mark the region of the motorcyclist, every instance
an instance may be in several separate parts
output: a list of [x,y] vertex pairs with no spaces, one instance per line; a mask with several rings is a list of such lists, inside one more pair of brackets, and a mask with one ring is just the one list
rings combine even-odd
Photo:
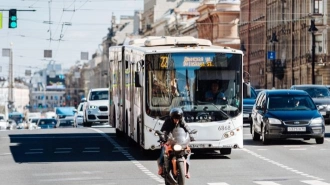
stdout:
[[[191,131],[191,130],[187,124],[182,118],[183,116],[183,112],[181,108],[172,108],[170,112],[170,117],[166,119],[161,129],[161,132],[165,133],[164,134],[161,139],[161,141],[164,143],[166,141],[167,135],[173,131],[176,127],[181,127],[188,133],[192,132]],[[165,149],[162,143],[161,153],[159,159],[157,160],[158,168],[158,174],[161,175],[163,174],[164,156]],[[190,175],[188,171],[186,177],[190,179]],[[191,135],[189,140],[194,141],[194,139]]]

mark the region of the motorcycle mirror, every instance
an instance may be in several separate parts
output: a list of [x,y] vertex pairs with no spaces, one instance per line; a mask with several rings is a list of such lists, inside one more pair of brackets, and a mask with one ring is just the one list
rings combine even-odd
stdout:
[[191,131],[190,134],[196,134],[197,133],[197,129],[196,131],[195,129]]

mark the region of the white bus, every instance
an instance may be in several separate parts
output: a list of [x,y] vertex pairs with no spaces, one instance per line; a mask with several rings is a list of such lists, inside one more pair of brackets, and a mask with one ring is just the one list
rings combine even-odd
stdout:
[[[154,135],[155,130],[160,130],[164,121],[169,115],[171,108],[177,107],[182,108],[184,115],[184,120],[189,124],[190,128],[198,131],[195,141],[190,144],[191,148],[220,150],[221,154],[227,155],[231,153],[232,148],[243,148],[243,124],[242,103],[243,55],[242,51],[226,47],[215,46],[208,40],[189,37],[151,37],[143,39],[131,40],[130,45],[109,47],[110,69],[110,80],[109,84],[110,102],[109,122],[115,129],[118,136],[126,136],[146,150],[159,149],[158,137]],[[226,99],[222,101],[210,102],[205,99],[205,94],[210,88],[213,82],[218,83]]]

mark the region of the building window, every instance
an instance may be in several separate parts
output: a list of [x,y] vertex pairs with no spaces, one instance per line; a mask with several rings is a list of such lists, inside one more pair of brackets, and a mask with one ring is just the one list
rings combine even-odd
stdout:
[[50,99],[53,100],[53,96],[50,96]]
[[46,100],[48,100],[48,96],[46,96]]
[[315,35],[315,48],[316,46],[315,51],[317,53],[323,53],[323,41],[322,43],[323,39],[322,34],[317,34],[319,35]]
[[315,14],[323,14],[323,0],[312,0],[312,12]]

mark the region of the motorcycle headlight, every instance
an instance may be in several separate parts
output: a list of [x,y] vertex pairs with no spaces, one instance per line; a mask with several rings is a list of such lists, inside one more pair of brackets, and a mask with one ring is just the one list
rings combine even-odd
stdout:
[[277,119],[273,118],[269,118],[269,123],[272,124],[277,124],[275,125],[281,124],[281,121]]
[[174,145],[173,147],[174,151],[181,151],[182,150],[182,146],[180,145]]
[[98,108],[94,105],[91,105],[90,104],[89,109],[95,109]]
[[311,125],[319,125],[323,124],[323,118],[319,117],[318,118],[312,119],[310,122]]

